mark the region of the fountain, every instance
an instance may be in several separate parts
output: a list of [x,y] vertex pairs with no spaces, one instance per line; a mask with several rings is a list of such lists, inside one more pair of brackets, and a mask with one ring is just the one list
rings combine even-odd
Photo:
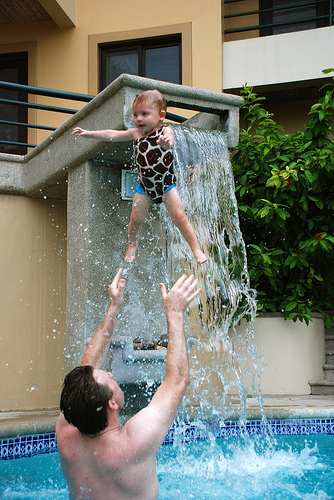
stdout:
[[[47,138],[16,165],[15,178],[9,168],[4,188],[12,190],[15,183],[15,193],[33,197],[67,197],[67,243],[66,372],[79,363],[86,346],[104,314],[107,300],[107,287],[119,266],[125,268],[123,259],[127,245],[127,229],[131,206],[131,187],[136,181],[137,174],[133,170],[133,143],[106,143],[89,139],[83,141],[70,135],[74,125],[89,129],[111,128],[120,129],[132,126],[132,103],[135,96],[146,89],[157,88],[164,94],[169,108],[192,110],[199,112],[181,126],[175,125],[176,144],[175,148],[180,189],[186,210],[194,224],[210,258],[208,263],[199,267],[191,261],[185,244],[171,226],[163,207],[153,206],[145,226],[135,262],[124,269],[127,279],[124,307],[114,337],[112,365],[115,378],[125,385],[131,394],[139,392],[132,385],[144,384],[153,390],[164,376],[164,348],[165,321],[158,282],[172,283],[181,272],[192,272],[199,277],[203,291],[201,299],[189,312],[189,349],[192,348],[193,372],[198,380],[206,380],[206,386],[197,381],[190,392],[195,395],[198,391],[223,394],[221,400],[225,405],[227,394],[237,393],[242,401],[247,393],[240,375],[244,370],[243,355],[236,356],[234,346],[241,342],[235,332],[233,342],[227,328],[239,318],[254,313],[254,300],[249,291],[244,247],[239,228],[232,176],[228,158],[228,149],[238,143],[238,114],[242,98],[128,75],[122,75]],[[251,338],[246,334],[247,351],[254,360]],[[219,371],[231,371],[223,381]],[[210,376],[202,369],[211,363]],[[256,387],[256,376],[252,375],[252,386]],[[146,349],[135,349],[139,344]],[[202,335],[204,323],[206,334]]]
[[[243,409],[247,392],[242,378],[248,374],[242,356],[237,356],[228,329],[241,318],[255,314],[255,302],[249,287],[245,249],[240,231],[228,147],[236,145],[238,138],[238,108],[242,101],[236,97],[193,89],[124,75],[126,85],[113,95],[109,107],[104,103],[103,110],[108,110],[108,128],[111,116],[124,114],[124,127],[132,126],[132,104],[134,97],[144,89],[155,87],[164,93],[169,107],[176,106],[202,111],[181,126],[173,125],[175,132],[175,161],[179,187],[186,210],[210,259],[204,266],[198,266],[194,261],[179,233],[172,225],[164,206],[153,206],[144,228],[135,262],[129,266],[123,262],[130,206],[125,200],[132,198],[133,186],[137,184],[137,172],[130,169],[134,166],[133,143],[124,145],[72,139],[83,148],[90,142],[89,160],[69,172],[68,204],[69,224],[69,249],[67,325],[67,351],[68,368],[78,363],[82,353],[82,348],[94,331],[104,311],[106,285],[118,267],[123,267],[128,282],[122,316],[118,322],[112,344],[112,358],[106,362],[125,391],[129,411],[135,411],[142,403],[137,395],[146,393],[149,397],[164,377],[165,351],[161,334],[167,333],[158,282],[173,283],[181,273],[194,273],[199,279],[203,290],[201,299],[191,310],[189,316],[189,349],[192,349],[193,396],[188,405],[197,406],[195,394],[199,392],[210,395],[200,409],[211,407],[218,390],[220,404],[215,410],[221,415],[228,406],[227,399],[231,392],[237,394]],[[79,113],[75,124],[89,129],[101,128],[102,119],[95,117],[94,112],[80,119]],[[125,93],[122,113],[111,106],[121,91]],[[236,335],[234,340],[243,350],[245,340],[249,354],[252,344],[248,332],[241,341]],[[256,375],[251,374],[253,391],[258,394]],[[134,349],[140,343],[145,349]],[[252,359],[257,355],[251,352]]]

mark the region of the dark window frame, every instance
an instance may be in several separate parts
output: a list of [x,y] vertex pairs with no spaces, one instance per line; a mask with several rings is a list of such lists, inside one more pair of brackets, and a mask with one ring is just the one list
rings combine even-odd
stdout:
[[175,35],[170,35],[122,41],[99,44],[99,91],[103,90],[110,82],[107,82],[106,60],[109,52],[118,52],[132,50],[138,50],[138,76],[145,76],[146,58],[146,49],[152,49],[169,47],[174,46],[179,46],[179,84],[182,84],[182,34],[173,34]]
[[[0,54],[0,69],[15,68],[18,70],[18,81],[12,82],[10,83],[20,83],[18,84],[28,85],[28,52],[17,52],[15,53],[8,53]],[[27,146],[7,146],[4,144],[0,144],[0,151],[4,153],[17,154],[27,154]],[[28,128],[24,126],[17,126],[17,142],[27,143]],[[28,123],[28,108],[19,106],[17,109],[18,113],[17,121],[20,123]],[[28,102],[28,93],[18,90],[17,96],[13,99],[24,102]],[[16,127],[13,125],[6,125],[9,127]],[[0,93],[1,95],[1,88]]]
[[[259,22],[260,26],[271,24],[274,22],[273,17],[273,12],[266,12],[266,9],[270,9],[273,8],[273,0],[259,0],[259,8],[260,12],[259,17]],[[315,0],[314,5],[316,8],[316,16],[329,16],[328,9],[328,2],[319,2]],[[265,27],[260,29],[260,36],[266,36],[276,34],[274,31],[274,27]],[[318,28],[328,26],[328,21],[325,19],[316,19],[314,29]],[[287,30],[282,32],[288,32],[301,31],[297,29],[293,29],[293,27],[298,27],[298,18],[295,23],[285,25]],[[307,29],[312,29],[314,28],[304,28]],[[312,8],[312,5],[308,6]]]

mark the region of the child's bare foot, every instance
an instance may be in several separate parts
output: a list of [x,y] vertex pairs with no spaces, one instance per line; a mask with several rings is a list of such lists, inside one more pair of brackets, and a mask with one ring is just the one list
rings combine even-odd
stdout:
[[125,256],[124,261],[128,263],[132,263],[134,261],[137,247],[135,246],[131,246],[131,244],[128,248],[128,249]]
[[194,256],[198,264],[202,264],[208,260],[207,256],[200,250],[194,252]]

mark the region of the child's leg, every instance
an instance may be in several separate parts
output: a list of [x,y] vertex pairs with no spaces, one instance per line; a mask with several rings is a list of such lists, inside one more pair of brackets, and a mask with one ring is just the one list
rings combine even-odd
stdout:
[[188,243],[196,259],[197,263],[201,264],[205,262],[207,258],[200,248],[198,240],[193,227],[186,215],[184,211],[180,196],[176,187],[175,187],[165,193],[163,197],[163,200],[173,222],[179,230]]
[[151,203],[149,197],[143,194],[136,192],[134,196],[130,220],[128,230],[128,236],[129,246],[124,259],[125,261],[130,263],[134,260],[141,228],[144,221],[146,217],[148,208]]

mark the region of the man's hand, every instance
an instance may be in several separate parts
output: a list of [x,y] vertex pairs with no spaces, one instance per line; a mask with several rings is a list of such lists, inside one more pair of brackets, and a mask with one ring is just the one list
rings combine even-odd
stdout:
[[161,289],[162,301],[167,315],[169,313],[183,312],[193,299],[200,294],[201,290],[199,289],[195,290],[199,280],[195,279],[193,275],[187,278],[186,275],[182,275],[177,281],[172,288],[168,293],[164,284],[160,283],[159,285]]
[[117,306],[117,313],[120,310],[123,302],[123,298],[125,283],[126,283],[125,279],[121,279],[122,273],[122,269],[120,268],[117,273],[115,277],[109,287],[109,297],[110,305],[114,305],[113,304]]

